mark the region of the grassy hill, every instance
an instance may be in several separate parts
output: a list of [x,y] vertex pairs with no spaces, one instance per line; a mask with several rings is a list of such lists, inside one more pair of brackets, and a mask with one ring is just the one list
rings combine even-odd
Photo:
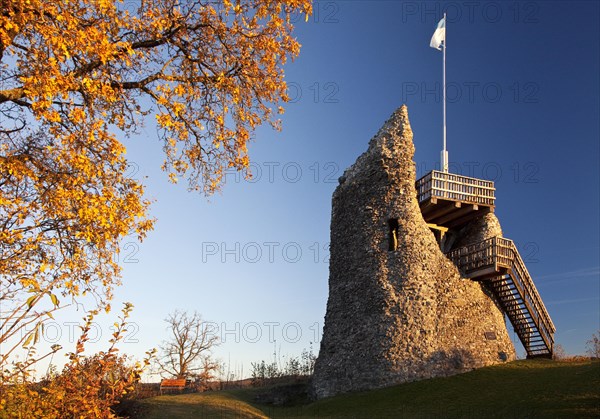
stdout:
[[310,403],[306,402],[282,407],[260,404],[255,402],[257,395],[264,393],[265,389],[251,389],[163,396],[140,401],[144,418],[341,418],[464,417],[600,417],[600,361],[575,361],[567,362],[544,360],[522,360],[498,366],[484,368],[452,377],[426,380],[373,391],[347,394]]

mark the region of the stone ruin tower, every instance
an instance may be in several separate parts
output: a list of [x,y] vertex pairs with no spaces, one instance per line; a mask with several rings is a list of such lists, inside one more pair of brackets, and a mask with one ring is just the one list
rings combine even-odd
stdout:
[[[467,223],[451,231],[442,240],[433,233],[423,215],[417,197],[413,137],[406,106],[402,106],[392,116],[369,143],[369,147],[341,177],[332,199],[329,295],[322,342],[313,377],[313,391],[318,399],[349,391],[372,389],[415,380],[454,374],[485,366],[515,359],[515,350],[506,328],[504,314],[507,309],[489,284],[468,279],[442,251],[439,244],[447,251],[502,236],[500,225],[492,211],[474,211],[475,216]],[[508,279],[496,273],[497,285],[506,285]],[[481,209],[474,205],[471,210]]]

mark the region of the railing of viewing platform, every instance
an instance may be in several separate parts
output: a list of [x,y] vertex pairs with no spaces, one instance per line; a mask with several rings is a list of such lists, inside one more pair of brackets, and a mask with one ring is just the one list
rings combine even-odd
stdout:
[[431,171],[416,182],[416,186],[419,203],[433,197],[437,198],[487,206],[494,206],[495,196],[495,190],[493,181],[488,181],[440,171]]
[[456,249],[446,254],[449,259],[460,269],[467,273],[487,268],[500,266],[506,268],[510,268],[513,260],[512,241],[501,237],[494,237],[486,240]]

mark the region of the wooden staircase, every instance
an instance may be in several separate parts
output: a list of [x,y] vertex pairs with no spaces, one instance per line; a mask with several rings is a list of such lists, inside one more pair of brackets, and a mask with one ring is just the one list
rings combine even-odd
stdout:
[[[515,245],[511,240],[500,237],[495,237],[452,250],[446,254],[462,272],[465,277],[484,282],[491,291],[508,317],[527,352],[527,357],[552,357],[555,328],[527,269]],[[423,217],[442,243],[443,235],[450,229],[458,229],[473,219],[494,210],[495,202],[495,190],[493,182],[439,171],[433,171],[416,181],[417,196]]]
[[539,357],[551,357],[553,352],[553,336],[555,328],[519,253],[516,247],[512,241],[501,237],[495,237],[484,241],[453,250],[446,254],[468,278],[479,281],[485,281],[511,322],[515,331],[526,350],[528,358]]

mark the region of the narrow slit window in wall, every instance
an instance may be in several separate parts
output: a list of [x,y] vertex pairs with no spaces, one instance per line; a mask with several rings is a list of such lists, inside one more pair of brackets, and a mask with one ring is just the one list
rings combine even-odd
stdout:
[[396,219],[390,219],[389,221],[388,219],[389,231],[389,251],[396,251],[398,247],[398,236],[397,238],[398,230],[398,220]]

